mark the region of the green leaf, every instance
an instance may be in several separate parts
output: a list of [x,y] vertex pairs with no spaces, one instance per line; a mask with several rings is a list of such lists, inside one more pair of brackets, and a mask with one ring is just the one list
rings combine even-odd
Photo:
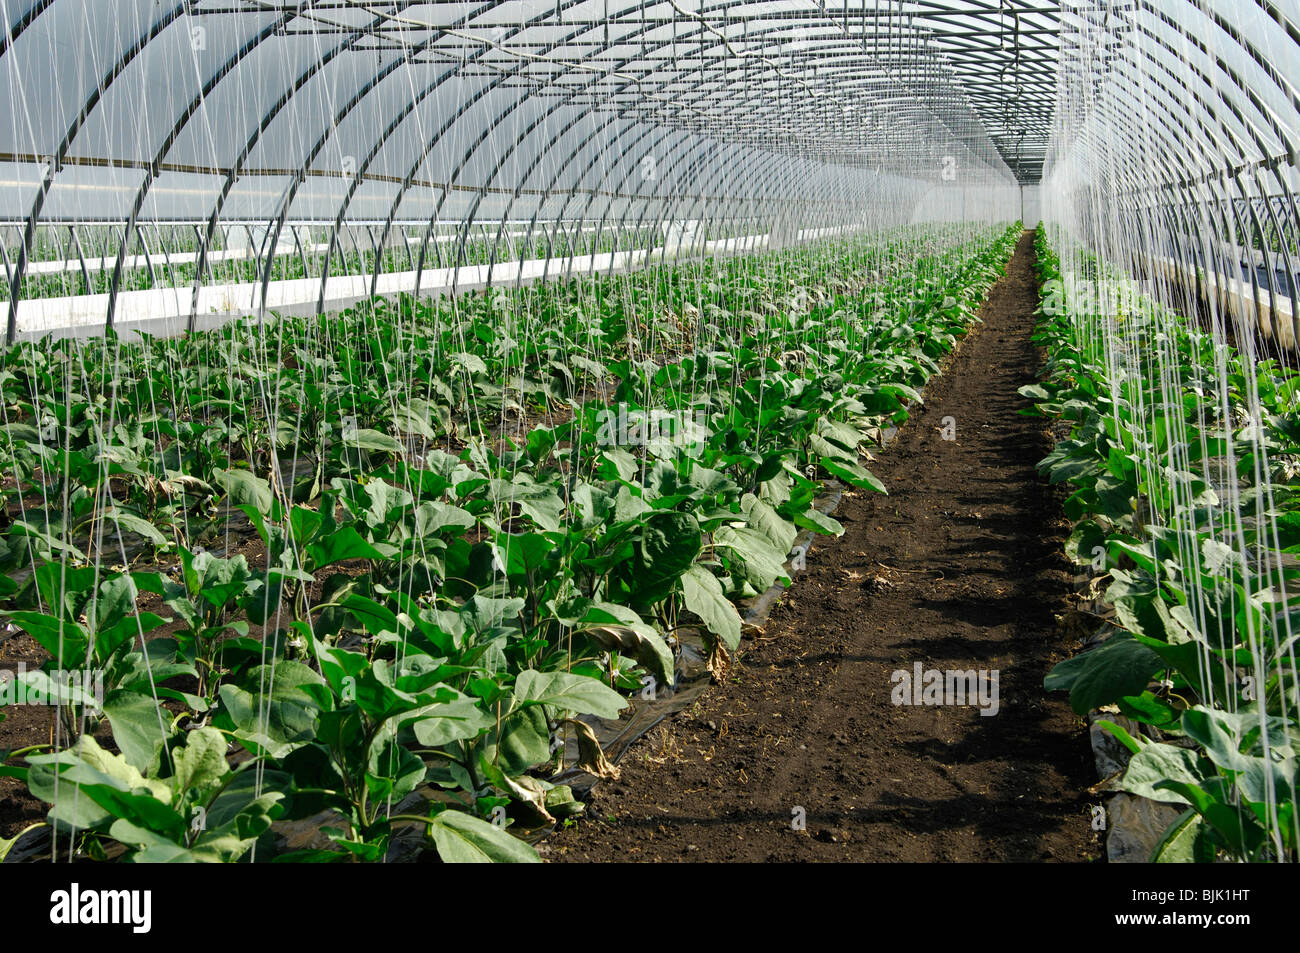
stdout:
[[820,512],[814,507],[810,507],[807,511],[794,515],[794,522],[798,527],[829,535],[838,537],[843,535],[845,531],[843,526],[838,521],[827,515]]
[[519,474],[512,483],[494,479],[491,485],[493,494],[502,502],[516,504],[522,514],[532,519],[534,523],[544,531],[553,532],[561,530],[561,520],[565,507],[564,502],[552,486],[531,483],[525,474]]
[[1075,526],[1065,546],[1066,555],[1077,564],[1084,565],[1092,563],[1095,558],[1100,556],[1104,568],[1106,552],[1106,535],[1099,525],[1090,520],[1083,520]]
[[1139,752],[1146,742],[1145,738],[1140,742],[1135,738],[1123,727],[1107,719],[1099,719],[1094,723],[1112,735],[1132,753]]
[[116,523],[121,530],[138,535],[147,539],[156,545],[165,545],[170,541],[150,522],[138,516],[131,514],[116,506],[112,506],[106,510],[104,514],[106,518]]
[[1135,639],[1162,659],[1166,667],[1174,669],[1193,686],[1201,697],[1208,700],[1216,700],[1221,704],[1236,695],[1233,680],[1227,670],[1211,650],[1207,661],[1203,654],[1204,644],[1188,640],[1174,645],[1138,634]]
[[12,849],[21,838],[31,831],[40,827],[45,826],[46,822],[42,821],[31,824],[24,828],[16,835],[12,838],[0,838],[0,863],[3,863]]
[[554,541],[545,534],[533,532],[517,534],[497,533],[494,547],[499,564],[509,576],[525,581],[544,566],[556,548]]
[[186,820],[171,806],[166,798],[161,799],[137,790],[125,791],[114,786],[100,785],[85,785],[81,793],[98,803],[109,815],[119,819],[113,826],[126,822],[135,825],[147,832],[149,841],[156,844],[173,843],[185,834]]
[[1151,863],[1193,863],[1204,859],[1205,852],[1200,843],[1204,833],[1204,821],[1193,808],[1182,813],[1164,833],[1152,852]]
[[635,660],[657,677],[662,684],[672,685],[675,680],[675,666],[673,654],[660,634],[643,622],[633,610],[608,603],[593,603],[582,616],[581,627],[575,633],[585,634],[606,651],[616,651]]
[[654,513],[647,517],[642,527],[634,564],[634,581],[639,598],[652,603],[667,594],[677,579],[693,562],[701,549],[702,537],[698,522],[690,514],[668,511]]
[[741,639],[742,621],[734,605],[727,599],[717,578],[704,566],[696,564],[688,568],[681,578],[683,598],[686,608],[701,618],[708,630],[723,641],[729,650],[735,651]]
[[1163,599],[1153,585],[1146,593],[1135,592],[1124,597],[1112,600],[1119,624],[1130,632],[1163,643],[1177,642],[1182,638],[1181,631],[1175,624]]
[[729,566],[740,574],[757,590],[761,591],[769,587],[778,579],[788,579],[785,568],[786,553],[776,548],[766,535],[748,527],[738,528],[725,526],[718,529],[713,536],[714,546]]
[[99,580],[99,572],[95,567],[75,568],[59,561],[41,564],[33,573],[39,592],[54,615],[60,614],[67,619],[74,619],[80,616],[84,606],[89,600]]
[[112,728],[114,740],[129,764],[146,774],[157,773],[161,749],[171,722],[171,716],[149,696],[126,690],[119,689],[109,693],[104,699],[103,710]]
[[[56,554],[61,554],[83,563],[87,561],[87,555],[76,547],[60,539],[54,534],[25,520],[14,520],[10,533],[14,535],[22,535],[40,541],[48,550],[48,555],[52,564],[60,564],[66,562]],[[44,558],[47,554],[37,546],[37,553]]]
[[513,775],[521,774],[533,766],[545,761],[553,754],[550,746],[551,736],[544,705],[532,705],[511,712],[502,719],[499,735],[494,730],[489,734],[483,755],[499,766],[501,770]]
[[348,525],[340,528],[323,539],[313,542],[306,547],[306,554],[309,565],[315,571],[342,561],[364,559],[381,560],[385,557],[352,526]]
[[478,701],[472,698],[463,698],[454,701],[434,704],[417,710],[409,721],[420,744],[430,748],[439,748],[454,741],[474,738],[495,724],[494,716],[481,708]]
[[220,780],[230,770],[226,757],[226,742],[224,736],[213,727],[205,726],[188,732],[184,746],[173,750],[175,769],[174,779],[177,791],[182,794],[192,788],[203,789]]
[[1200,785],[1205,777],[1201,765],[1201,760],[1197,753],[1188,749],[1163,743],[1152,743],[1146,745],[1131,757],[1124,773],[1117,783],[1119,788],[1129,793],[1159,801],[1187,804],[1191,803],[1182,795],[1174,791],[1162,789],[1158,785],[1174,780]]
[[1044,690],[1049,691],[1069,690],[1072,710],[1081,715],[1104,704],[1110,704],[1123,697],[1140,695],[1146,688],[1152,676],[1165,667],[1164,661],[1155,653],[1125,632],[1116,632],[1100,646],[1057,664],[1044,680]]
[[63,829],[71,827],[82,830],[96,827],[108,820],[110,814],[86,793],[91,786],[106,786],[121,791],[145,790],[153,797],[165,803],[171,796],[170,785],[144,776],[123,757],[104,751],[90,735],[83,735],[73,746],[55,754],[29,756],[28,784],[31,793],[52,806],[48,816],[50,821]]
[[401,630],[396,614],[385,606],[371,599],[354,593],[342,601],[342,606],[356,617],[370,634],[375,635],[390,633],[396,634]]
[[324,687],[324,679],[302,663],[285,660],[271,666],[258,666],[243,679],[249,691],[231,683],[223,684],[218,691],[226,713],[233,725],[235,737],[249,750],[255,753],[264,751],[272,757],[280,758],[314,739],[321,706],[310,690],[312,685]]
[[822,466],[829,472],[849,484],[860,489],[868,489],[888,496],[888,491],[883,483],[865,468],[859,465],[845,463],[828,456],[823,456],[821,460]]
[[[1155,784],[1156,789],[1171,793],[1183,803],[1189,803],[1218,833],[1223,842],[1237,853],[1251,854],[1263,844],[1267,837],[1266,833],[1245,808],[1219,801],[1200,785],[1182,780],[1166,780]],[[1218,779],[1214,779],[1208,786],[1214,788]]]
[[515,682],[514,698],[516,707],[545,704],[561,710],[582,714],[591,714],[608,719],[617,719],[619,712],[629,705],[622,696],[599,680],[583,675],[561,672],[540,672],[529,668],[518,675]]
[[540,863],[540,859],[534,849],[505,830],[471,815],[456,810],[444,810],[433,819],[429,828],[440,858],[446,863]]
[[421,399],[413,399],[405,403],[400,404],[395,408],[394,425],[395,429],[403,432],[415,434],[430,440],[436,439],[436,432],[430,424],[430,419],[435,413],[433,406],[429,401]]
[[406,450],[402,443],[396,439],[379,431],[371,429],[361,429],[344,433],[342,441],[345,446],[371,451],[387,452],[402,455]]
[[271,511],[274,500],[274,495],[268,482],[247,470],[237,469],[216,470],[213,483],[227,493],[230,503],[236,505],[246,504],[256,507],[258,511],[265,514]]
[[19,611],[7,613],[9,618],[43,647],[62,668],[76,668],[84,664],[88,640],[86,633],[79,624],[37,612]]
[[416,531],[417,535],[422,536],[437,534],[449,530],[466,531],[475,527],[478,521],[474,515],[459,507],[435,501],[425,501],[415,509]]
[[763,533],[777,549],[784,553],[790,552],[798,535],[796,527],[780,516],[774,508],[751,494],[746,494],[741,501],[742,510],[747,514],[749,525]]
[[[862,432],[848,423],[823,416],[818,422],[818,431],[821,436],[850,452],[851,456],[855,457],[859,446],[866,439]],[[909,388],[913,395],[916,393]],[[919,394],[915,399],[919,400]]]
[[424,779],[427,769],[422,759],[407,748],[390,739],[383,747],[372,746],[365,777],[365,782],[371,798],[377,802],[391,799],[394,804],[398,803],[416,788]]
[[100,584],[94,604],[94,619],[96,631],[100,633],[133,612],[135,604],[136,588],[131,576],[125,574],[107,579]]
[[1171,704],[1150,691],[1144,691],[1140,695],[1121,698],[1116,702],[1124,715],[1139,722],[1161,728],[1168,728],[1177,724],[1181,716],[1181,712]]

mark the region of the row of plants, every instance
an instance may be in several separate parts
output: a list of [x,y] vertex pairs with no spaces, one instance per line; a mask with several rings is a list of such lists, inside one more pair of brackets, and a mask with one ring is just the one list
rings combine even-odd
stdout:
[[[495,260],[514,260],[518,257],[561,258],[654,248],[663,243],[660,235],[648,228],[617,230],[606,227],[598,237],[591,226],[576,222],[567,230],[538,228],[527,243],[520,243],[515,232],[528,226],[526,222],[506,229],[498,241],[496,227],[481,227],[463,236],[458,232],[433,233],[426,253],[425,268],[483,265]],[[31,261],[68,261],[71,267],[59,274],[25,274],[22,298],[28,299],[109,293],[112,289],[115,258],[122,239],[119,227],[97,253],[86,252],[90,264],[108,262],[107,266],[83,270],[77,265],[77,250],[69,240],[57,246],[45,242]],[[196,238],[192,235],[164,253],[154,247],[148,261],[133,261],[123,270],[119,292],[192,286],[198,273],[197,259],[172,261],[168,255],[194,254]],[[270,277],[272,281],[321,277],[329,237],[307,235],[306,247],[298,247],[287,229],[280,239],[281,251],[272,257]],[[341,240],[331,255],[331,275],[372,275],[376,268],[375,236],[359,229],[347,240]],[[262,281],[266,264],[255,255],[237,258],[214,257],[206,262],[204,284],[249,283]],[[383,250],[378,271],[383,274],[414,270],[419,259],[419,243],[401,244],[402,234],[395,233]],[[137,238],[128,256],[144,259],[147,246]],[[744,233],[744,229],[718,228],[711,239]],[[8,281],[0,282],[0,301],[8,300],[10,288]],[[220,243],[214,243],[212,251],[221,251]]]
[[[1088,591],[1099,596],[1111,633],[1097,646],[1057,665],[1045,680],[1046,689],[1068,691],[1075,712],[1118,712],[1141,727],[1135,734],[1108,719],[1101,722],[1132,753],[1116,789],[1184,807],[1154,850],[1153,861],[1297,860],[1300,826],[1296,811],[1300,701],[1295,650],[1300,624],[1300,375],[1271,361],[1255,363],[1216,335],[1135,291],[1128,279],[1086,254],[1064,270],[1041,227],[1036,238],[1045,297],[1037,340],[1048,352],[1042,383],[1022,389],[1043,414],[1069,422],[1070,432],[1039,465],[1052,482],[1070,486],[1065,512],[1075,523],[1066,552],[1092,575]],[[1070,294],[1074,273],[1115,291],[1084,303]]]
[[[821,244],[771,255],[677,265],[628,275],[466,295],[450,301],[374,300],[337,316],[245,321],[187,338],[20,343],[5,355],[0,463],[6,476],[0,610],[50,654],[44,669],[23,675],[26,686],[58,699],[60,742],[3,753],[1,770],[48,804],[55,853],[148,860],[383,860],[397,824],[421,825],[442,860],[536,860],[534,850],[510,832],[543,828],[581,809],[568,787],[550,782],[571,743],[585,771],[610,771],[587,717],[616,718],[630,692],[674,681],[679,634],[688,626],[704,633],[712,670],[721,677],[742,636],[735,601],[787,579],[785,563],[799,527],[837,535],[841,527],[812,506],[826,476],[883,493],[861,456],[882,424],[901,420],[1006,263],[1016,231],[955,229]],[[329,846],[276,854],[273,822],[325,815]],[[103,703],[85,697],[84,681],[60,682],[69,669],[102,677]]]

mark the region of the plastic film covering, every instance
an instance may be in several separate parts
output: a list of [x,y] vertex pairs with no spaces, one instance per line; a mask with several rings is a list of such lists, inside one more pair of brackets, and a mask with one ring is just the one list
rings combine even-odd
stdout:
[[1046,84],[1010,105],[988,85],[1021,78],[1020,54],[1006,40],[1023,28],[1022,46],[1049,32],[1051,18],[983,3],[804,2],[728,3],[637,0],[471,3],[272,2],[268,0],[4,0],[0,60],[0,99],[10,107],[0,132],[0,239],[8,336],[94,330],[148,320],[172,332],[217,314],[330,309],[375,293],[429,292],[624,267],[687,254],[719,254],[914,221],[1012,219],[1020,201],[1016,174],[1033,176],[1033,136],[1046,140]]
[[1294,68],[1300,57],[1300,6],[1293,2],[1141,0],[1137,2],[1069,3],[1063,12],[1058,102],[1042,197],[1045,218],[1059,226],[1059,235],[1072,251],[1092,254],[1138,279],[1142,290],[1190,314],[1202,313],[1215,332],[1258,354],[1295,366],[1300,325],[1296,288],[1300,282],[1300,216],[1297,211],[1300,110]]

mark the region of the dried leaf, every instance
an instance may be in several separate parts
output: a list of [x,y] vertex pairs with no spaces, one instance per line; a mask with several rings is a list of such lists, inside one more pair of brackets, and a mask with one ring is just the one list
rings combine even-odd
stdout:
[[620,771],[606,756],[591,727],[586,723],[573,719],[566,719],[565,723],[570,725],[575,729],[579,751],[577,768],[601,779],[618,780]]
[[725,681],[731,665],[731,655],[723,641],[719,639],[713,639],[707,659],[707,668],[710,673],[712,682],[719,685]]

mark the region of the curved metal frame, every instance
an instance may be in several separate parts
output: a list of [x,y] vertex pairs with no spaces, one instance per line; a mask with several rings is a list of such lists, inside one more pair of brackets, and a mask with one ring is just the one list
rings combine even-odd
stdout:
[[[131,248],[138,242],[155,277],[154,248],[162,254],[164,276],[174,273],[169,241],[143,212],[163,172],[215,172],[224,176],[199,239],[190,320],[193,327],[217,229],[238,179],[250,175],[290,175],[251,250],[260,277],[255,302],[264,312],[285,226],[306,274],[310,271],[293,204],[344,121],[373,106],[384,80],[402,68],[421,75],[404,98],[383,100],[386,116],[329,214],[316,306],[322,310],[336,254],[365,273],[372,295],[388,262],[391,231],[401,222],[406,261],[420,284],[430,247],[440,264],[445,254],[434,234],[453,191],[471,195],[445,253],[459,266],[488,197],[504,195],[503,211],[486,232],[489,283],[512,214],[527,192],[538,197],[518,245],[536,251],[541,228],[550,258],[555,238],[575,222],[594,226],[593,251],[610,229],[616,251],[626,235],[671,220],[699,220],[701,242],[727,232],[720,224],[757,213],[819,229],[869,216],[879,193],[871,178],[875,167],[906,174],[886,161],[900,131],[861,125],[835,104],[884,92],[919,162],[945,149],[963,149],[968,174],[991,190],[1010,184],[1007,162],[1023,177],[1055,96],[1046,61],[1059,12],[1048,0],[910,0],[891,13],[816,2],[805,10],[711,0],[695,13],[648,17],[646,0],[626,0],[597,20],[572,16],[582,0],[564,0],[518,24],[491,23],[492,2],[481,2],[445,24],[403,23],[401,16],[415,1],[364,8],[365,23],[330,21],[330,7],[302,1],[273,7],[252,3],[226,16],[253,28],[204,74],[148,155],[125,163],[145,170],[121,221],[105,322],[112,326]],[[1260,48],[1257,26],[1232,20],[1221,5],[1195,4],[1198,18],[1221,32],[1210,40],[1176,18],[1177,8],[1147,0],[1125,0],[1135,14],[1114,32],[1103,54],[1120,76],[1145,83],[1156,95],[1133,96],[1117,82],[1086,125],[1056,131],[1049,161],[1062,162],[1068,145],[1081,182],[1180,203],[1213,201],[1206,188],[1180,184],[1190,170],[1223,184],[1257,240],[1300,232],[1294,184],[1300,94],[1285,80],[1278,56]],[[248,129],[229,169],[187,168],[171,155],[212,94],[240,73],[240,64],[291,29],[321,36],[320,52]],[[10,289],[7,334],[12,341],[36,230],[60,219],[42,219],[45,202],[79,133],[117,79],[181,16],[204,14],[202,0],[173,3],[141,14],[142,27],[84,98],[23,218],[23,237],[5,271]],[[300,94],[340,58],[379,52],[345,102],[324,116],[288,169],[261,169],[249,161],[274,122],[305,100]],[[456,79],[475,85],[472,93],[404,143],[417,144],[403,176],[369,174],[390,141],[422,120],[421,106]],[[33,24],[60,10],[54,0],[39,0],[0,33],[0,58],[16,53]],[[1282,242],[1283,279],[1266,272],[1269,301],[1289,296],[1300,329],[1294,250]],[[386,216],[358,218],[352,207],[364,183],[394,182]],[[435,149],[464,139],[452,171],[437,183],[417,180]],[[1271,0],[1256,0],[1288,49],[1300,42],[1300,27]],[[1188,216],[1183,209],[1142,217],[1135,242],[1147,242]],[[643,149],[659,158],[656,189],[630,190]],[[439,189],[418,223],[402,210],[416,187]],[[1133,108],[1158,111],[1162,121],[1140,129]],[[564,70],[592,69],[590,82],[565,83]],[[1014,114],[1019,130],[982,131]],[[1282,142],[1282,161],[1251,165]],[[581,67],[579,56],[630,50]],[[498,107],[475,108],[503,90],[511,92]],[[1010,103],[998,88],[999,76],[1021,99]],[[90,284],[78,233],[73,230],[84,281]],[[465,184],[469,168],[482,168],[480,184]],[[578,244],[572,244],[564,274],[571,273]],[[514,162],[515,182],[497,182]],[[1112,56],[1125,43],[1136,56]],[[690,187],[664,188],[689,177]],[[446,48],[448,30],[461,42]],[[829,89],[831,100],[807,95]]]

